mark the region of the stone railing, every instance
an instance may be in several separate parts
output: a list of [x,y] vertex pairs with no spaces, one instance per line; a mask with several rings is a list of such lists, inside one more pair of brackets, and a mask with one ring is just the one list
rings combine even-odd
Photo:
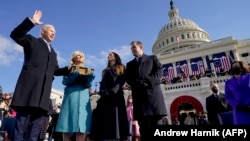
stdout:
[[224,86],[224,83],[232,76],[226,75],[228,76],[216,77],[211,77],[213,78],[205,77],[198,80],[189,81],[185,82],[183,82],[172,84],[167,84],[163,86],[164,88],[164,90],[169,91],[180,91],[194,89],[200,89],[202,87],[209,87],[210,83],[218,83],[216,84]]

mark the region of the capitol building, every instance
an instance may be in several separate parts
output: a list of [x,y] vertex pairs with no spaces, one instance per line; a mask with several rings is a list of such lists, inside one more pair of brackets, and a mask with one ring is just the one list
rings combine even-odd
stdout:
[[212,41],[209,38],[209,33],[205,31],[190,19],[183,18],[179,16],[179,9],[175,8],[172,1],[170,3],[170,9],[168,13],[169,19],[167,23],[159,30],[158,36],[152,48],[152,52],[156,55],[162,64],[164,79],[165,84],[161,85],[168,113],[169,113],[169,121],[170,123],[176,119],[180,113],[181,108],[186,108],[182,106],[187,105],[186,109],[192,107],[196,113],[202,112],[206,112],[205,101],[207,96],[211,95],[210,87],[210,83],[216,83],[219,85],[221,92],[224,92],[224,87],[225,81],[231,77],[229,71],[232,61],[237,60],[241,60],[250,63],[249,57],[250,39],[238,40],[235,39],[231,36],[226,37]]
[[[210,83],[216,83],[220,86],[220,91],[224,93],[224,87],[225,81],[231,77],[229,72],[231,61],[240,60],[250,63],[249,53],[250,43],[250,39],[235,39],[231,36],[211,41],[209,38],[209,33],[198,26],[195,22],[190,19],[179,17],[179,9],[176,8],[171,0],[170,4],[170,8],[168,12],[169,19],[168,22],[159,29],[158,37],[152,46],[152,54],[156,54],[162,65],[164,78],[162,79],[164,83],[161,85],[168,114],[169,123],[172,123],[179,115],[180,109],[192,109],[195,113],[206,112],[205,101],[207,96],[211,95],[210,87]],[[63,93],[52,89],[52,97],[55,103],[61,103]],[[91,101],[93,105],[98,96],[91,96]],[[130,91],[126,90],[126,95],[130,94]]]

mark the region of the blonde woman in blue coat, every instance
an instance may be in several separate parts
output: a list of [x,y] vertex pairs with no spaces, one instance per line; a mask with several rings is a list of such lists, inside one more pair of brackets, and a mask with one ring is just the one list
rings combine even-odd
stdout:
[[63,77],[63,81],[62,83],[66,86],[64,92],[63,100],[56,128],[57,133],[58,132],[62,132],[63,134],[63,141],[70,141],[70,135],[72,134],[76,134],[76,141],[85,141],[86,137],[86,134],[90,133],[91,117],[92,117],[91,112],[91,108],[89,94],[89,89],[92,85],[92,82],[95,77],[92,72],[85,74],[80,73],[79,68],[80,67],[84,67],[84,56],[83,52],[79,51],[75,51],[72,55],[70,62],[71,73],[67,76]]

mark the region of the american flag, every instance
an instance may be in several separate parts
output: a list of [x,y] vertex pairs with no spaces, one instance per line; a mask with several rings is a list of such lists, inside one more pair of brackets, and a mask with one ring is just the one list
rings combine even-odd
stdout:
[[173,69],[172,64],[169,64],[164,67],[163,68],[163,76],[166,78],[164,79],[168,79],[172,80],[174,76],[174,67]]
[[223,56],[220,58],[214,58],[213,61],[214,59],[214,63],[215,71],[218,72],[219,72],[221,68],[222,69],[229,70],[230,68],[230,63],[227,57]]
[[201,61],[197,61],[199,62],[192,62],[191,65],[192,74],[194,75],[198,75],[204,73],[204,71],[203,62]]
[[170,80],[172,80],[174,77],[174,69],[171,65],[168,69],[168,75]]
[[181,76],[182,73],[186,73],[184,74],[189,77],[189,69],[187,64],[185,63],[181,65],[179,63],[176,67],[177,71],[177,75],[180,76]]

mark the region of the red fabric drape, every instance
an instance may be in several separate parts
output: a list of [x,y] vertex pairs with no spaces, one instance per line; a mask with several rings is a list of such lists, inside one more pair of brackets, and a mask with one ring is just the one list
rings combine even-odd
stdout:
[[201,103],[200,102],[200,101],[195,98],[191,96],[190,96],[185,95],[181,96],[175,99],[172,103],[170,107],[171,119],[172,121],[177,118],[178,118],[178,109],[179,105],[181,105],[183,103],[189,103],[193,105],[196,110],[196,113],[203,112],[203,108]]

